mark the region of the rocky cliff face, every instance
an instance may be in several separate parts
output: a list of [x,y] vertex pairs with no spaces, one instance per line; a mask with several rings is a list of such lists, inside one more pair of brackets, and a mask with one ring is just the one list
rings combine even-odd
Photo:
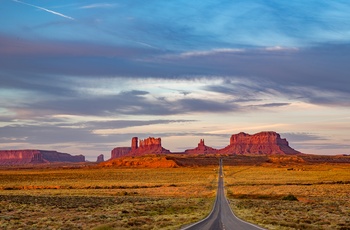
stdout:
[[131,147],[118,147],[113,149],[111,153],[111,159],[113,159],[121,157],[130,155],[133,156],[138,156],[148,154],[163,154],[170,153],[170,151],[166,149],[163,148],[161,144],[161,138],[157,138],[151,137],[139,141],[139,145],[138,143],[138,139],[137,137],[133,137],[131,143]]
[[8,165],[27,164],[32,163],[32,161],[36,163],[43,163],[42,155],[41,155],[39,150],[3,150],[1,151],[0,152],[0,164],[3,165]]
[[86,158],[82,155],[74,156],[66,153],[61,153],[56,151],[36,150],[0,150],[0,165],[16,165],[23,164],[38,163],[61,162],[84,162]]
[[131,149],[130,147],[118,147],[114,148],[111,152],[111,159],[113,159],[117,158],[122,157],[130,153]]
[[217,151],[222,154],[298,154],[301,153],[291,148],[288,143],[286,139],[282,139],[278,133],[274,132],[262,132],[252,135],[241,132],[242,133],[232,135],[230,139],[230,145],[224,148]]
[[199,142],[197,147],[193,149],[189,149],[184,152],[187,154],[214,154],[218,152],[218,150],[207,146],[204,143],[204,139],[200,139],[200,142]]
[[100,154],[97,158],[96,162],[98,163],[103,162],[104,162],[104,155],[102,154]]
[[131,146],[131,150],[134,151],[137,149],[138,149],[138,137],[133,137],[132,139]]
[[48,162],[85,162],[85,156],[81,155],[77,155],[73,156],[69,154],[55,151],[49,151],[39,150],[42,155],[43,159]]
[[161,138],[158,138],[150,137],[139,141],[139,147],[131,152],[131,154],[135,155],[152,154],[159,154],[170,153],[170,151],[166,149],[163,148],[161,144]]

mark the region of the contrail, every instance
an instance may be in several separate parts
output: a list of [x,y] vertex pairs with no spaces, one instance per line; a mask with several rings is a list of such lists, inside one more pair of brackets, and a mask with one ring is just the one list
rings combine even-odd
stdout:
[[17,0],[12,0],[15,2],[16,2],[26,5],[37,8],[38,9],[43,10],[50,13],[66,18],[71,20],[75,20],[75,19],[69,16],[62,14],[58,12],[53,11],[45,8],[34,5],[27,3]]

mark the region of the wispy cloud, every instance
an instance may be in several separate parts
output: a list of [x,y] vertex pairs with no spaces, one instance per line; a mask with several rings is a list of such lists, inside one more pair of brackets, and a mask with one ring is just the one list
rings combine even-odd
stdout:
[[79,8],[82,9],[86,9],[101,8],[113,8],[119,5],[115,4],[103,3],[97,3],[95,4],[86,5]]
[[257,105],[254,107],[259,107],[272,108],[276,107],[287,106],[291,104],[292,103],[266,103],[268,104]]
[[231,53],[241,53],[245,51],[244,49],[237,49],[225,48],[221,48],[219,49],[215,49],[199,51],[192,51],[184,52],[180,54],[180,57],[186,57],[203,56],[207,56],[216,54]]
[[268,47],[261,49],[264,51],[298,51],[299,49],[300,48],[292,47],[287,47],[275,46],[271,46],[273,47]]
[[295,52],[299,51],[299,48],[293,47],[271,46],[273,47],[253,48],[248,49],[246,48],[219,48],[207,50],[198,50],[183,52],[179,54],[170,55],[166,55],[166,58],[190,58],[194,57],[211,56],[217,55],[232,54],[256,54],[260,53],[281,52]]
[[63,14],[58,12],[47,9],[42,7],[27,3],[17,0],[12,0],[15,2],[30,6],[44,11],[60,16],[71,20],[75,20],[74,18]]

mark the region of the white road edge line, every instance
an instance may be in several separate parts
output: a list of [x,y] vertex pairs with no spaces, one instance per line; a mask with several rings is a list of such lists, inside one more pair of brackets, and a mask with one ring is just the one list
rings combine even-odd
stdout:
[[[181,230],[185,230],[190,228],[193,227],[193,226],[205,221],[206,220],[211,216],[215,208],[217,201],[217,199],[218,193],[216,193],[215,201],[211,211],[206,218],[203,219],[190,225],[185,227],[186,228],[181,228]],[[219,165],[219,170],[217,171],[219,171],[218,175],[220,174],[220,167]],[[219,182],[220,178],[218,177],[217,185]]]
[[[226,201],[229,206],[230,210],[233,215],[234,216],[240,221],[252,226],[262,230],[267,230],[263,228],[260,228],[262,227],[256,225],[243,220],[237,217],[232,210],[230,206],[230,204],[227,199],[225,192],[224,195]],[[225,189],[225,186],[224,187]]]

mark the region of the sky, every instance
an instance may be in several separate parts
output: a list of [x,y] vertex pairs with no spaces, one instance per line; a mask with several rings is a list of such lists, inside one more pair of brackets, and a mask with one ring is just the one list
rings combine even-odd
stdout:
[[346,0],[298,0],[290,1],[268,0],[215,0],[187,1],[140,0],[86,1],[0,0],[0,149],[43,149],[85,155],[87,160],[94,160],[102,153],[108,160],[113,147],[130,146],[132,137],[162,137],[162,146],[174,152],[196,147],[199,139],[204,138],[206,145],[217,148],[228,146],[230,135],[242,132],[253,134],[263,131],[276,131],[289,141],[290,146],[303,153],[336,155],[350,153],[350,2]]

